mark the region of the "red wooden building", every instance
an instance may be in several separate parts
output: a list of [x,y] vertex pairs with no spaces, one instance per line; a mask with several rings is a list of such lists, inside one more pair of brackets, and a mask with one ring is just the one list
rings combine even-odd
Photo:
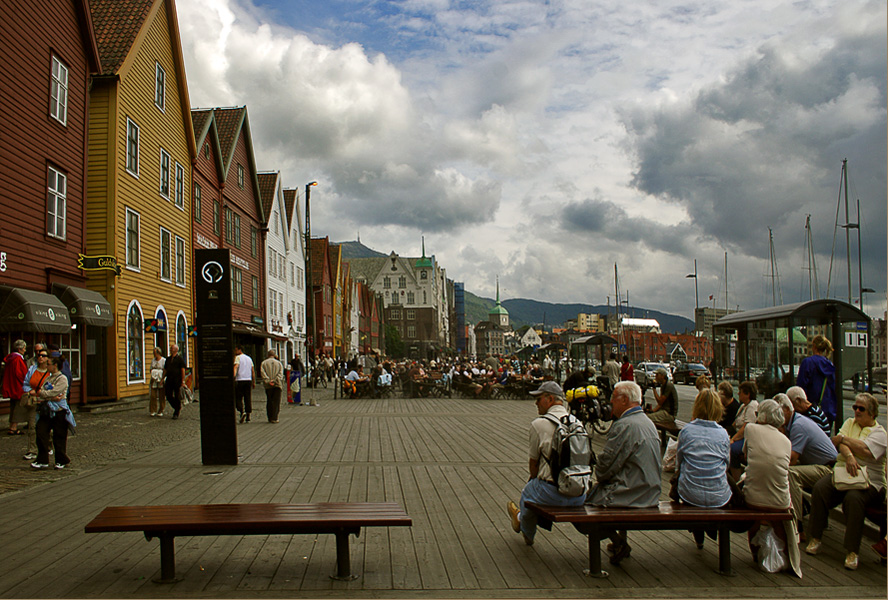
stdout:
[[311,356],[316,356],[322,353],[330,356],[334,356],[333,315],[333,277],[330,261],[330,246],[329,237],[310,239],[310,272],[307,276],[311,287],[306,291],[312,295],[308,322],[309,340],[309,352]]
[[[88,103],[88,77],[99,69],[99,54],[87,0],[5,0],[0,21],[0,54],[4,57],[0,78],[0,103],[4,122],[0,136],[0,323],[0,349],[5,357],[15,339],[25,339],[30,355],[35,341],[58,344],[71,365],[72,375],[71,402],[85,402],[90,357],[105,328],[115,322],[109,303],[99,294],[85,289],[86,278],[78,259],[85,251],[85,215]],[[8,412],[8,402],[1,401],[0,412]]]

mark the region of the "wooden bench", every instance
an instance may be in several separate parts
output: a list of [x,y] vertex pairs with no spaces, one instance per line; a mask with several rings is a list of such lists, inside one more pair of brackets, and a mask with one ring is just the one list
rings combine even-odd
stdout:
[[676,419],[673,425],[662,423],[655,423],[656,428],[660,436],[661,453],[665,451],[669,439],[677,439],[679,433],[687,423],[683,421]]
[[348,540],[348,534],[359,535],[361,527],[374,526],[412,526],[412,520],[397,503],[353,503],[281,504],[219,504],[197,505],[116,506],[106,508],[85,527],[85,533],[142,531],[148,541],[155,537],[159,538],[161,554],[161,577],[154,580],[159,583],[172,583],[177,581],[175,574],[174,538],[178,536],[306,534],[332,534],[336,535],[337,569],[333,579],[350,580],[358,577],[351,574]]
[[614,531],[635,530],[700,530],[715,526],[718,531],[719,559],[718,573],[732,576],[730,546],[730,527],[762,520],[791,520],[790,512],[773,512],[750,509],[724,509],[702,508],[668,502],[660,502],[658,507],[640,509],[620,508],[604,508],[585,505],[578,507],[545,506],[527,502],[528,507],[540,516],[553,522],[572,523],[577,530],[588,536],[589,556],[589,570],[583,572],[594,577],[607,577],[607,572],[601,569],[600,541]]

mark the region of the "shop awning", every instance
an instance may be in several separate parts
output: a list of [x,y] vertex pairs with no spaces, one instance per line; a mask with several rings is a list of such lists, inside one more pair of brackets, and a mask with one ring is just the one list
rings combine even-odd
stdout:
[[232,330],[233,334],[245,335],[266,338],[271,338],[274,337],[265,331],[253,326],[247,325],[233,325]]
[[110,303],[98,292],[78,287],[59,284],[53,284],[52,289],[53,295],[60,299],[68,309],[72,321],[100,327],[107,327],[114,324],[114,316]]
[[60,300],[51,294],[20,288],[0,285],[0,330],[9,331],[31,331],[43,333],[54,333],[59,334],[70,333],[71,327],[71,320],[68,310]]

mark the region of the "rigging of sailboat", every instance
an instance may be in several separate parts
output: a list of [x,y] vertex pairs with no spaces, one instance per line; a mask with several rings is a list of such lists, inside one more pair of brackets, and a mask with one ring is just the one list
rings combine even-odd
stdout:
[[[857,229],[858,261],[858,298],[862,309],[863,305],[863,294],[870,291],[862,285],[862,268],[860,220],[859,198],[857,202],[857,222],[850,222],[849,195],[849,173],[848,160],[843,158],[838,196],[832,248],[828,276],[826,297],[830,297],[833,270],[836,248],[836,240],[839,228],[845,229],[846,249],[847,291],[847,300],[849,304],[853,304],[852,291],[852,280],[850,234],[851,229]],[[841,208],[844,203],[845,221],[844,225],[839,223]]]

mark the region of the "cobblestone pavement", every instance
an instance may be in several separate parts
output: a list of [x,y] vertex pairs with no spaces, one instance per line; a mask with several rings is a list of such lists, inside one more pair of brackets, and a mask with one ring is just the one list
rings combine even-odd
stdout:
[[[6,435],[4,426],[0,431],[0,494],[10,493],[30,486],[48,483],[146,451],[200,435],[199,405],[195,404],[184,407],[178,420],[171,420],[172,410],[167,409],[163,418],[148,416],[147,401],[133,405],[138,409],[117,412],[101,413],[74,412],[78,431],[68,437],[68,454],[72,462],[65,470],[47,469],[38,471],[30,468],[30,462],[23,459],[27,446],[27,435],[15,436]],[[265,396],[260,385],[253,392],[253,407],[254,415],[265,413]],[[5,426],[7,416],[0,417]]]

